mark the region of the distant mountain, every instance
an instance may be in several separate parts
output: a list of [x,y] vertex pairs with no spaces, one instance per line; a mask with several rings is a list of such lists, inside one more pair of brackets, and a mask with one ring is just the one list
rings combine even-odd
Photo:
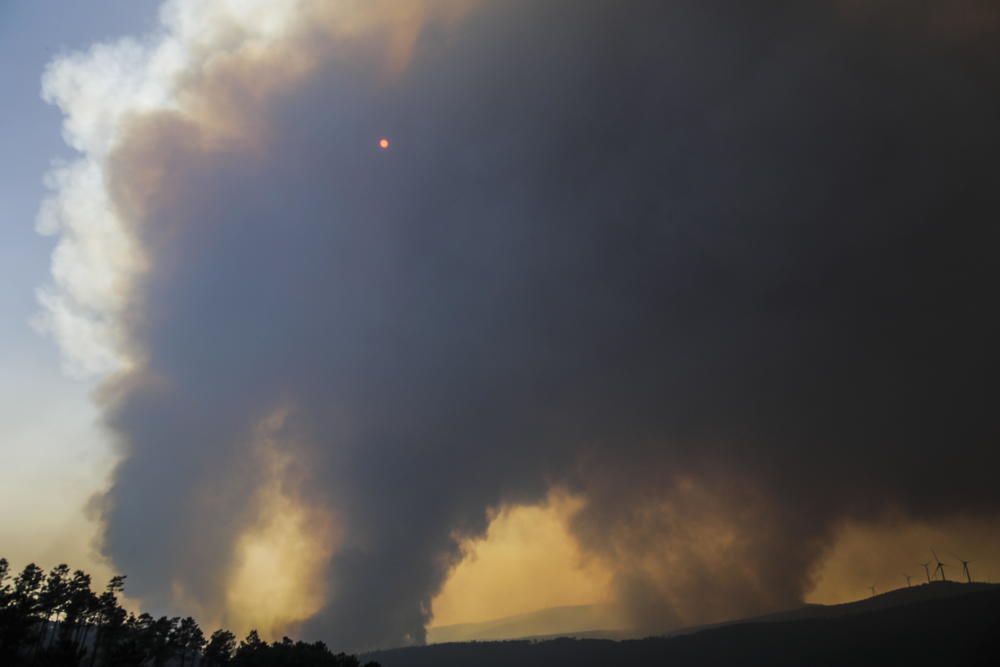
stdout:
[[941,582],[895,591],[845,605],[813,605],[763,617],[709,627],[694,628],[669,636],[633,640],[567,639],[453,643],[379,651],[362,656],[363,660],[375,660],[385,667],[601,667],[609,665],[668,665],[672,667],[830,667],[834,666],[867,667],[891,665],[953,667],[1000,665],[1000,585]]
[[428,632],[428,643],[496,640],[561,636],[598,636],[602,638],[620,638],[616,635],[623,629],[614,608],[609,605],[577,605],[547,608],[537,611],[483,622],[459,624],[430,628]]

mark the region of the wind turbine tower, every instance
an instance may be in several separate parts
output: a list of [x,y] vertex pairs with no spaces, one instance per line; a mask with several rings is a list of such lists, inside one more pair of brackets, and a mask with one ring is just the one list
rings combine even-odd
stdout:
[[931,582],[931,577],[929,567],[930,563],[928,562],[926,563],[922,563],[920,564],[925,570],[928,584],[929,583]]
[[870,588],[872,597],[874,597],[876,594],[876,587],[873,585],[868,588]]
[[973,561],[969,561],[960,559],[959,560],[962,564],[963,572],[967,579],[967,582],[971,584],[972,582],[970,571],[968,566]]
[[945,570],[945,564],[937,557],[935,552],[932,549],[932,554],[934,557],[936,563],[935,574],[940,573],[942,581],[946,581]]
[[907,587],[912,587],[912,585],[911,581],[912,577],[907,574],[902,575],[904,576],[906,581]]

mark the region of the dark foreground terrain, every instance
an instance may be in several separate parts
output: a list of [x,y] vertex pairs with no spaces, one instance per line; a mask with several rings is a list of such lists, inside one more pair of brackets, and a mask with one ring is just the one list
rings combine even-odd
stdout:
[[443,644],[381,651],[362,656],[363,660],[376,660],[384,667],[452,667],[646,665],[668,665],[672,667],[728,665],[740,666],[911,665],[1000,665],[1000,587],[937,583],[895,592],[850,605],[831,607],[808,607],[807,618],[796,617],[802,612],[789,612],[790,620],[783,620],[780,615],[699,630],[676,636],[623,641],[580,639],[531,640]]

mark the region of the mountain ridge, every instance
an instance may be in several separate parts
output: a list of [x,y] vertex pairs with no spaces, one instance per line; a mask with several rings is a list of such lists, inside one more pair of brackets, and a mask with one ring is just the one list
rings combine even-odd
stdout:
[[917,665],[979,666],[1000,664],[1000,585],[945,584],[914,591],[895,591],[852,603],[827,607],[816,605],[819,615],[779,620],[751,619],[674,635],[625,640],[587,639],[520,640],[438,644],[371,652],[361,657],[379,662],[383,667],[507,667],[540,667],[668,664],[672,667],[775,666],[787,667]]

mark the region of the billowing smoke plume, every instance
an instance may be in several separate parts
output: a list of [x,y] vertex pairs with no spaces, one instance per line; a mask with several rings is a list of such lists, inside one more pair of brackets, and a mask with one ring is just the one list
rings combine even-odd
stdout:
[[197,605],[206,613],[272,604],[275,627],[300,622],[303,633],[352,648],[422,641],[431,599],[457,560],[461,539],[483,533],[490,507],[540,501],[555,484],[585,499],[572,527],[582,546],[613,569],[617,588],[638,626],[653,629],[774,608],[800,600],[837,524],[891,509],[920,519],[998,512],[998,280],[1000,12],[991,1],[729,2],[596,0],[180,2],[165,7],[163,34],[56,61],[46,76],[46,92],[67,114],[66,134],[84,160],[57,173],[43,222],[60,236],[46,320],[77,369],[108,373],[100,399],[123,456],[104,501],[105,547],[146,606]]

